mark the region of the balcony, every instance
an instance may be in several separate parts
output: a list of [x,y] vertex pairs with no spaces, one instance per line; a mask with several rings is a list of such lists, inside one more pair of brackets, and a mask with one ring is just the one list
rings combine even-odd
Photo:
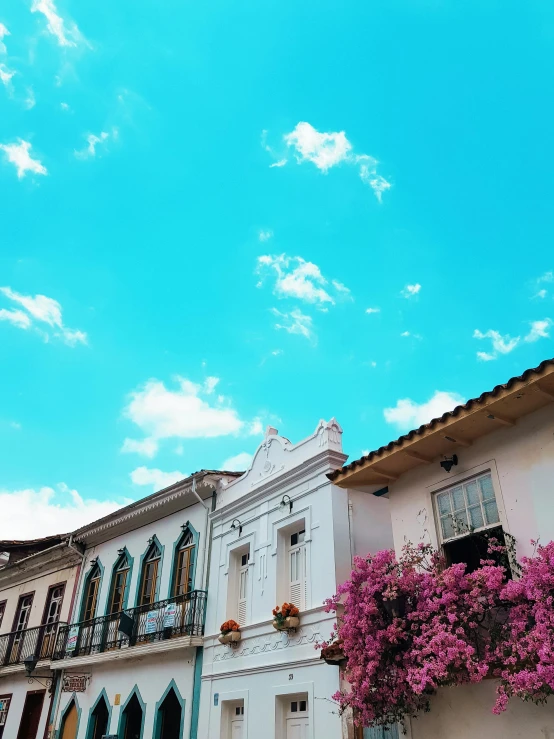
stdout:
[[174,649],[202,646],[207,592],[197,590],[169,599],[77,623],[60,627],[53,656],[56,669],[94,663],[116,658],[127,659]]
[[67,624],[61,622],[8,633],[0,636],[0,668],[6,668],[22,665],[26,658],[33,657],[39,662],[43,660],[50,660],[54,653],[59,634],[63,628],[67,628]]

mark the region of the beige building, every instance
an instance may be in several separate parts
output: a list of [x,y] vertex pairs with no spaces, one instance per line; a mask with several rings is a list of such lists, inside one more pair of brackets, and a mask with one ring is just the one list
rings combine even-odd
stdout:
[[81,548],[72,544],[70,537],[57,536],[27,541],[0,541],[0,550],[3,554],[0,563],[0,739],[41,739],[48,735],[51,709],[56,694],[62,689],[61,675],[57,678],[50,668],[60,626],[68,620],[75,592],[76,579],[82,560]]
[[[501,539],[505,532],[515,537],[518,557],[532,554],[531,540],[551,541],[554,536],[554,360],[548,360],[487,392],[334,472],[330,477],[336,486],[389,498],[395,548],[398,554],[405,543],[428,542],[443,550],[448,562],[464,562],[475,567],[474,535],[484,530],[494,530]],[[436,739],[485,736],[489,739],[546,739],[554,736],[554,699],[541,706],[512,700],[507,711],[500,716],[493,715],[495,680],[487,680],[478,684],[441,689],[431,700],[431,712],[411,721],[412,739]],[[468,526],[460,529],[453,525],[454,520],[467,520]]]

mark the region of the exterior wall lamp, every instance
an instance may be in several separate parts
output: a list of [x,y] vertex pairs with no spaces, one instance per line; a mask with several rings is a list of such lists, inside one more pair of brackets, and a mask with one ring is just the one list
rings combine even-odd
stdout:
[[451,471],[452,467],[458,465],[458,458],[456,454],[451,457],[446,457],[440,462],[440,466],[448,473]]
[[30,655],[23,661],[26,676],[30,685],[34,682],[37,682],[44,687],[50,689],[52,686],[53,681],[52,678],[47,678],[42,676],[38,676],[32,675],[35,669],[38,661],[34,655]]
[[231,530],[234,530],[238,528],[239,537],[241,536],[242,532],[242,527],[241,523],[239,519],[234,519],[232,522],[231,526]]
[[293,508],[293,502],[289,496],[285,494],[282,499],[279,505],[280,509],[284,510],[287,506],[288,504],[289,509],[289,513],[291,513]]

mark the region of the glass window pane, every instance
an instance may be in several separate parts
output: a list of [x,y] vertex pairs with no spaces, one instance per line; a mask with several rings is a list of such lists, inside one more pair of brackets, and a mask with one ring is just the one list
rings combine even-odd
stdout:
[[291,712],[297,712],[298,708],[298,705],[296,701],[292,702],[291,703]]
[[446,493],[442,493],[437,496],[437,500],[440,516],[451,512],[450,500],[450,496],[448,492]]
[[460,511],[465,509],[465,502],[462,485],[452,489],[451,492],[453,507],[454,512]]
[[476,481],[472,481],[467,483],[465,487],[466,490],[467,502],[469,506],[479,504],[480,502],[478,486]]
[[453,537],[455,533],[451,518],[452,517],[448,516],[441,519],[441,525],[443,538],[445,539]]
[[486,522],[488,524],[493,524],[499,522],[499,516],[496,501],[492,500],[483,503],[483,507],[485,512]]
[[468,524],[467,513],[465,509],[461,511],[456,511],[453,515],[454,519],[453,524],[457,534],[467,533],[468,529]]
[[469,508],[469,514],[471,526],[474,528],[478,528],[484,526],[483,518],[480,505]]
[[306,711],[307,709],[306,701],[300,701],[300,711]]
[[495,498],[494,491],[492,483],[492,479],[490,475],[486,475],[479,479],[479,483],[483,500],[492,500]]

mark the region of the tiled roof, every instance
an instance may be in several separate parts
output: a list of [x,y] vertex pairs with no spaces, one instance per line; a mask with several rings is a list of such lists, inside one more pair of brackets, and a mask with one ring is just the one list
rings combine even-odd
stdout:
[[496,386],[491,390],[483,393],[478,397],[469,400],[465,403],[419,427],[360,458],[328,474],[329,480],[335,480],[368,462],[380,457],[384,452],[391,451],[396,447],[401,447],[406,443],[424,435],[454,418],[461,417],[470,411],[476,406],[481,405],[495,398],[502,392],[511,389],[515,384],[529,381],[536,376],[541,375],[546,368],[554,366],[554,358],[542,361],[537,367],[525,370],[521,375],[510,378],[507,382]]

